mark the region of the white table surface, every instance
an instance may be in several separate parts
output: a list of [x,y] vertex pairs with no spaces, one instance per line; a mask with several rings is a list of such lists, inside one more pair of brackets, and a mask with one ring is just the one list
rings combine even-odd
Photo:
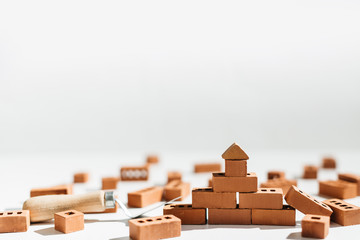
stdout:
[[[1,172],[0,177],[1,186],[0,211],[16,209],[20,209],[23,203],[29,196],[31,188],[44,187],[72,182],[73,173],[85,170],[91,174],[89,183],[84,184],[74,184],[74,194],[100,189],[102,176],[118,176],[120,167],[127,165],[139,165],[145,162],[145,155],[135,154],[129,155],[115,154],[54,154],[12,155],[0,155]],[[52,222],[32,224],[27,232],[21,233],[0,234],[0,239],[103,239],[118,240],[129,239],[128,219],[119,209],[118,213],[102,214],[85,214],[85,230],[68,234],[64,234],[55,230]],[[127,192],[137,190],[147,186],[162,185],[166,182],[167,170],[177,170],[183,172],[183,180],[191,183],[191,187],[206,187],[211,173],[193,174],[193,163],[218,161],[222,163],[221,153],[183,154],[168,153],[160,155],[160,164],[152,166],[150,170],[150,180],[146,182],[119,182],[118,187],[120,198],[123,202],[127,202]],[[232,239],[236,238],[247,239],[301,239],[301,220],[304,215],[297,210],[296,214],[297,226],[270,226],[248,225],[183,225],[180,239]],[[302,174],[302,165],[307,164],[321,164],[321,154],[314,152],[279,152],[269,152],[249,153],[248,171],[257,173],[260,183],[266,180],[266,171],[271,170],[285,170],[288,179],[297,178]],[[337,172],[347,172],[360,173],[360,152],[338,152],[336,156],[338,160],[338,170],[320,170],[318,178],[322,180],[337,179]],[[357,239],[360,235],[360,225],[344,227],[331,222],[331,228],[327,239]],[[306,180],[298,179],[298,187],[322,201],[324,198],[317,196],[318,190],[317,180]],[[344,200],[360,207],[360,197]],[[162,215],[162,207],[147,214],[149,216]],[[191,194],[182,202],[191,204]],[[140,209],[130,209],[134,212]]]

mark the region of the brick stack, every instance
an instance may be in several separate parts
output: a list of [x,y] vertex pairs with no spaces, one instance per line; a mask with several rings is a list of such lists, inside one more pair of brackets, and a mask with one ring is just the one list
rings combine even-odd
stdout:
[[[281,188],[258,188],[258,180],[256,174],[247,172],[247,165],[248,155],[235,142],[223,153],[222,157],[225,161],[225,172],[219,172],[213,173],[212,180],[212,187],[202,188],[196,188],[192,190],[192,205],[173,204],[164,208],[164,214],[172,214],[178,217],[182,220],[182,224],[194,224],[189,217],[181,217],[191,215],[197,219],[198,224],[206,224],[206,208],[208,212],[208,216],[207,220],[208,224],[237,224],[246,225],[250,224],[273,225],[295,225],[295,209],[290,206],[283,205],[283,193]],[[198,210],[203,208],[203,212]],[[238,196],[239,202],[236,201]]]

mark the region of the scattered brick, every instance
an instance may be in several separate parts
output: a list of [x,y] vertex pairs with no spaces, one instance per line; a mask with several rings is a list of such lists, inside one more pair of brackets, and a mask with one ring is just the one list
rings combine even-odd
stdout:
[[0,212],[0,233],[23,232],[25,232],[28,230],[30,223],[30,214],[28,210],[18,210],[16,211],[8,211]]
[[349,182],[356,183],[357,185],[357,195],[360,196],[360,175],[358,175],[347,173],[341,173],[343,174],[338,174],[338,179]]
[[74,183],[84,183],[88,182],[89,178],[89,174],[87,173],[78,173],[74,174]]
[[172,172],[168,172],[168,178],[167,183],[171,182],[172,181],[177,180],[181,181],[182,180],[182,176],[181,172],[173,171]]
[[226,178],[225,173],[213,173],[213,191],[216,192],[256,192],[257,190],[257,177],[255,173],[247,173],[247,177],[227,177]]
[[353,198],[357,196],[357,184],[340,180],[331,180],[329,181],[319,181],[319,194],[336,198],[344,199]]
[[195,164],[194,168],[194,172],[196,173],[209,172],[217,172],[221,171],[221,164],[219,163],[203,163],[199,164]]
[[68,194],[72,194],[73,190],[73,186],[72,184],[69,184],[65,185],[60,185],[52,187],[46,188],[41,188],[31,189],[30,196],[31,197],[33,197],[45,195],[53,195]]
[[333,210],[333,214],[331,216],[331,221],[332,221],[339,224],[343,226],[356,225],[360,224],[360,208],[357,206],[351,204],[339,199],[329,199],[322,202],[326,204],[327,205]]
[[275,179],[285,179],[285,172],[281,171],[269,171],[267,176],[268,178],[268,180]]
[[192,204],[193,208],[236,208],[237,204],[236,203],[236,192],[224,192],[226,193],[218,192],[214,192],[212,188],[196,188],[192,190]]
[[282,209],[283,207],[283,193],[281,188],[259,188],[257,192],[255,193],[239,193],[239,208],[245,208],[270,209]]
[[328,216],[314,215],[309,214],[304,216],[301,223],[302,229],[302,237],[315,238],[325,239],[329,231],[330,219]]
[[117,184],[119,180],[119,178],[117,177],[105,177],[103,178],[102,179],[102,190],[108,190],[117,189]]
[[306,179],[317,179],[317,177],[318,167],[309,165],[307,166],[305,166],[304,169],[303,178]]
[[240,148],[240,146],[235,143],[234,143],[222,154],[222,158],[226,160],[248,160],[249,158],[247,154]]
[[163,194],[163,188],[161,187],[150,187],[148,188],[143,189],[134,192],[128,193],[128,206],[131,207],[137,207],[139,208],[147,206],[161,201]]
[[148,180],[149,176],[149,166],[147,165],[143,166],[133,167],[122,167],[120,171],[121,181],[144,181]]
[[158,156],[154,155],[148,155],[147,158],[146,162],[149,164],[155,164],[159,163],[159,159]]
[[164,206],[163,210],[163,214],[165,215],[169,215],[170,214],[175,216],[181,219],[181,224],[184,225],[197,225],[206,224],[206,209],[204,208],[193,208],[191,204],[172,204]]
[[164,197],[166,201],[169,201],[180,196],[182,197],[176,201],[181,201],[185,199],[190,193],[190,183],[186,183],[178,180],[173,180],[175,181],[172,181],[165,186],[164,193]]
[[336,160],[334,158],[330,157],[324,157],[322,161],[322,167],[328,169],[335,169],[336,167]]
[[230,177],[245,177],[247,173],[247,160],[225,160],[225,176]]
[[243,209],[235,208],[233,209],[208,209],[208,224],[220,224],[241,225],[251,225],[252,211],[251,209]]
[[252,224],[259,225],[271,225],[290,226],[294,226],[296,225],[295,216],[296,216],[295,209],[290,206],[286,205],[284,205],[282,209],[252,209]]
[[69,211],[58,212],[60,213],[55,213],[54,218],[55,230],[65,233],[69,233],[82,230],[84,229],[84,214],[81,212],[74,210],[67,210]]

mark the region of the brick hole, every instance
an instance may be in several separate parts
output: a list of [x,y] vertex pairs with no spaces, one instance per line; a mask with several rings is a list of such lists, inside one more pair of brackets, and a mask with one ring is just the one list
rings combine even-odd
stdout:
[[64,214],[69,215],[74,215],[76,213],[72,212],[67,212]]
[[183,205],[178,205],[178,207],[182,208],[186,206]]
[[204,191],[211,191],[213,189],[206,188],[208,189],[204,189]]
[[352,209],[354,207],[347,207],[344,209]]
[[146,221],[150,222],[154,221],[152,219],[147,219]]
[[321,204],[323,205],[321,206],[328,207],[327,205],[323,204]]
[[264,189],[261,189],[261,191],[266,192],[268,190]]
[[190,208],[193,206],[191,204],[187,206]]
[[166,215],[165,219],[171,219],[171,217],[167,216]]
[[224,176],[226,174],[222,173],[217,173],[221,176]]
[[341,207],[346,207],[348,205],[343,204],[341,205],[339,206]]
[[334,203],[337,205],[342,204],[339,202]]
[[162,220],[162,218],[158,218],[155,220],[159,220],[158,221]]
[[0,216],[4,214],[2,213],[0,213]]
[[318,220],[320,220],[320,217],[311,217],[311,219]]
[[250,175],[250,173],[247,173],[247,175]]
[[21,210],[20,212],[17,212],[17,214],[22,214]]
[[333,200],[329,202],[334,203],[337,201]]
[[8,212],[7,215],[12,215],[14,213],[12,212]]
[[315,199],[313,200],[317,203],[320,203]]
[[274,189],[269,190],[272,192],[273,192],[277,191]]
[[301,193],[303,193],[303,191],[301,190],[298,191]]
[[137,221],[140,223],[144,223],[144,221],[142,220]]

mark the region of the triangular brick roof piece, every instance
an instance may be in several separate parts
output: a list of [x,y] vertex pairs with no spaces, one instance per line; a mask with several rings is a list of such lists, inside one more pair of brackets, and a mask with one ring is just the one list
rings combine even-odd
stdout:
[[240,146],[235,143],[234,143],[222,154],[222,158],[224,159],[233,160],[248,160],[249,158],[247,154],[240,148]]

